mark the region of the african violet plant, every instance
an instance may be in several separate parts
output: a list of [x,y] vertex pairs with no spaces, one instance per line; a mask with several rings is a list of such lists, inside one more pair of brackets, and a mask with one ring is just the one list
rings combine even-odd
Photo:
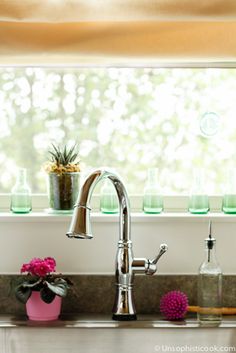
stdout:
[[54,299],[56,295],[61,297],[65,297],[69,288],[72,283],[68,278],[62,278],[60,274],[55,274],[56,268],[56,262],[54,258],[50,257],[47,257],[43,259],[38,258],[34,258],[28,263],[22,265],[21,269],[21,273],[25,274],[15,288],[15,294],[17,299],[21,302],[25,304],[31,295],[32,291],[39,291],[41,299],[46,303],[51,303]]

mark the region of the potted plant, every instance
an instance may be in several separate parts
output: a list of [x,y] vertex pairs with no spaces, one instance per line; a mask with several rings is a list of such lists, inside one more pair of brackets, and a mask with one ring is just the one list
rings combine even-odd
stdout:
[[22,265],[20,273],[25,274],[20,280],[15,288],[15,294],[17,299],[26,305],[26,311],[29,319],[34,320],[43,321],[56,320],[60,314],[61,306],[61,298],[66,296],[69,288],[72,283],[68,278],[62,278],[61,274],[56,274],[56,262],[54,258],[50,257],[43,258],[45,259],[34,258],[28,263]]
[[65,145],[64,148],[52,144],[52,148],[49,151],[50,157],[50,161],[45,165],[45,169],[49,176],[48,189],[50,208],[53,211],[65,212],[72,211],[78,196],[79,188],[80,165],[79,162],[77,146],[76,144],[69,148]]

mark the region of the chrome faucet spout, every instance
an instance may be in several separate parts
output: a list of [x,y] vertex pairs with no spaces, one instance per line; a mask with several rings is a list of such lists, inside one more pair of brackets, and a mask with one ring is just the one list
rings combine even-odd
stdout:
[[81,188],[70,225],[67,235],[69,238],[90,239],[93,237],[91,229],[90,214],[91,209],[90,206],[91,197],[94,189],[98,182],[106,178],[109,178],[115,187],[119,200],[120,216],[119,238],[116,259],[116,295],[113,310],[113,320],[136,320],[136,313],[133,298],[133,277],[135,272],[142,272],[148,274],[152,274],[156,272],[156,263],[162,254],[167,250],[167,246],[162,246],[159,255],[152,261],[145,259],[135,259],[133,255],[132,244],[130,230],[130,206],[127,191],[120,177],[115,173],[106,169],[99,169],[92,172],[86,179]]
[[90,222],[90,210],[91,212],[90,203],[92,194],[94,189],[98,182],[108,177],[112,182],[116,190],[118,196],[120,208],[120,240],[126,242],[130,241],[130,209],[128,195],[126,189],[119,176],[113,172],[103,169],[98,169],[90,174],[86,179],[82,187],[76,204],[74,208],[74,212],[69,231],[67,233],[67,237],[81,238],[83,239],[88,238],[92,238]]

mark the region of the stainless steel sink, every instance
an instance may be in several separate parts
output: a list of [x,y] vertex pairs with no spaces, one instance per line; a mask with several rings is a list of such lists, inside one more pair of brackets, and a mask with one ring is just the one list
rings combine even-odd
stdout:
[[40,323],[17,319],[5,320],[5,324],[1,323],[2,330],[5,330],[5,339],[6,345],[4,353],[52,353],[56,352],[71,353],[134,353],[169,352],[236,352],[236,321],[232,319],[225,321],[218,327],[205,328],[199,327],[196,320],[189,320],[186,322],[180,322],[172,323],[159,320],[153,317],[144,317],[135,322],[115,322],[106,317],[91,317],[83,316],[65,317],[61,320],[49,323]]

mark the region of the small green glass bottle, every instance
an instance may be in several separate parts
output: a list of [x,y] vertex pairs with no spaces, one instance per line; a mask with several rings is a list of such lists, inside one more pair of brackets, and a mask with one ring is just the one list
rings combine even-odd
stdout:
[[103,186],[102,185],[100,196],[100,209],[102,213],[109,214],[115,214],[119,212],[119,210],[118,197],[115,189],[111,182],[110,183],[109,179],[106,179]]
[[163,210],[163,198],[161,194],[160,188],[158,184],[158,177],[157,179],[158,169],[156,168],[149,168],[147,172],[147,181],[144,189],[143,200],[143,210],[145,213],[154,214],[158,214],[162,212]]
[[190,213],[195,214],[206,214],[210,210],[209,205],[209,198],[205,190],[204,177],[204,173],[202,169],[196,169],[194,172],[194,179],[190,197],[189,198],[189,204],[188,209]]
[[228,174],[225,192],[223,197],[222,206],[222,211],[227,214],[236,214],[236,170],[234,169],[233,169],[228,172]]
[[22,168],[19,168],[18,171],[17,176],[16,183],[12,189],[11,192],[11,206],[10,208],[13,213],[28,213],[32,210],[31,195],[31,191],[27,183],[27,174],[26,169]]

